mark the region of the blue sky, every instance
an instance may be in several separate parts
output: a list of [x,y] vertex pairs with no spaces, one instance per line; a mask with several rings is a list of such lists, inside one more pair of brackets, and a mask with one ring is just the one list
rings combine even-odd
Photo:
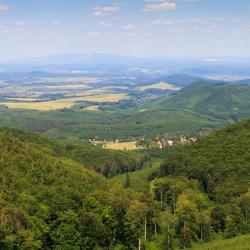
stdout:
[[228,56],[250,56],[250,0],[175,0],[171,1],[159,0],[42,0],[0,0],[0,60],[6,60],[16,58],[39,56],[54,54],[79,52],[84,53],[108,53],[144,57],[205,57]]

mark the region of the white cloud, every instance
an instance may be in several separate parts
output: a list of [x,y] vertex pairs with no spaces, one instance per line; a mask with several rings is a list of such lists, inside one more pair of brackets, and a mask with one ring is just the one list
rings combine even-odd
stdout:
[[215,62],[219,62],[220,60],[216,58],[203,58],[202,60],[205,62],[210,62],[211,63]]
[[10,10],[10,6],[9,6],[5,4],[0,4],[0,12],[5,11],[6,11]]
[[97,37],[102,35],[102,33],[97,31],[93,32],[91,32],[87,33],[88,36],[93,37]]
[[199,2],[201,0],[183,0],[183,2],[192,3]]
[[125,36],[128,37],[135,37],[136,35],[136,33],[134,32],[128,32],[130,33],[125,33]]
[[169,25],[174,24],[174,21],[168,20],[158,19],[154,21],[151,23],[154,25]]
[[155,2],[146,4],[143,10],[145,12],[155,12],[159,11],[172,10],[176,9],[176,4],[175,2],[171,2],[166,1],[162,2]]
[[93,16],[102,16],[118,12],[119,10],[120,12],[120,7],[118,6],[108,6],[104,7],[97,7],[93,8]]
[[61,25],[61,22],[57,21],[53,21],[52,24],[52,26],[56,27]]
[[114,26],[112,24],[105,22],[101,22],[98,24],[106,28],[111,28]]
[[100,37],[103,36],[101,37],[107,36],[111,36],[114,34],[111,32],[104,32],[95,31],[87,33],[87,36],[92,37]]
[[23,21],[18,21],[14,23],[14,26],[22,26],[26,23]]
[[123,30],[131,30],[129,31],[134,30],[136,29],[136,26],[132,24],[128,24],[128,25],[123,26]]
[[3,26],[0,26],[0,33],[9,33],[10,31],[7,27]]

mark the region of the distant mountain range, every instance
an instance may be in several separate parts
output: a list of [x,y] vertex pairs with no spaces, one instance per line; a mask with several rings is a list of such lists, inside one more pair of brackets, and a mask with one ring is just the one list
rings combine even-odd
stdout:
[[75,54],[69,54],[55,55],[33,58],[27,58],[9,61],[0,63],[0,72],[7,72],[5,71],[18,72],[45,71],[53,72],[56,71],[86,70],[91,72],[88,73],[94,73],[92,72],[118,75],[142,75],[151,77],[153,75],[157,75],[160,77],[165,75],[182,74],[189,74],[198,77],[223,80],[224,77],[227,80],[231,79],[235,80],[250,79],[250,58],[138,58],[109,54],[73,53]]

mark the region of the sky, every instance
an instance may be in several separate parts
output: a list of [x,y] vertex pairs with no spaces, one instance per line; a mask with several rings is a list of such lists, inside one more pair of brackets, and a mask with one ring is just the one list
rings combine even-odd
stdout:
[[36,57],[54,54],[83,53],[108,53],[138,57],[206,57],[233,56],[246,57],[250,56],[250,0],[130,0],[0,0],[0,61],[18,58]]

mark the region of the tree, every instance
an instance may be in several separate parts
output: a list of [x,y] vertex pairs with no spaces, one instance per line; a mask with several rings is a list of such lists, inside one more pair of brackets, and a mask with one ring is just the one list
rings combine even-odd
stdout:
[[247,193],[242,195],[240,198],[240,206],[243,219],[242,218],[243,226],[243,232],[246,233],[250,231],[250,222],[249,218],[250,210],[250,188]]
[[130,188],[131,185],[129,173],[127,172],[125,181],[124,188]]
[[189,200],[187,196],[183,194],[178,197],[177,204],[176,216],[177,218],[177,232],[179,233],[180,239],[180,247],[185,249],[186,248],[191,247],[191,242],[192,238],[195,238],[195,233],[197,230],[197,218],[198,210],[196,205],[193,201]]
[[54,248],[57,250],[80,250],[81,246],[81,235],[79,231],[79,220],[77,214],[76,214],[72,211],[68,211],[60,214],[58,219],[56,223],[57,224],[52,234],[52,237],[54,241]]
[[173,228],[174,222],[173,214],[171,213],[170,209],[166,209],[166,211],[162,212],[161,215],[160,219],[161,221],[160,225],[161,227],[161,232],[163,233],[164,237],[163,241],[161,245],[161,249],[164,250],[172,250],[173,248],[173,240],[174,232]]
[[126,234],[127,242],[131,248],[133,245],[138,245],[138,240],[144,236],[145,230],[145,220],[147,213],[147,206],[143,203],[139,201],[134,201],[130,203],[130,204],[125,215],[125,222]]

